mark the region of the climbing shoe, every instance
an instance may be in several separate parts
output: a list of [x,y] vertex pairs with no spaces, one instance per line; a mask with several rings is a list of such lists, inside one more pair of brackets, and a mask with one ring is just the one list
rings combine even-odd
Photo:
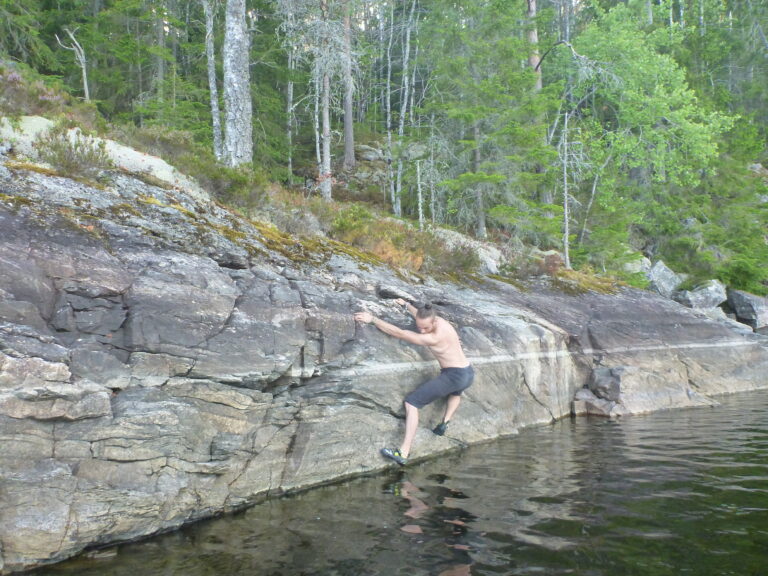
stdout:
[[433,433],[437,435],[442,436],[445,434],[448,424],[448,422],[444,421],[439,424],[433,429]]
[[380,452],[385,457],[390,459],[394,461],[398,464],[402,466],[407,465],[407,458],[403,457],[398,449],[382,448]]

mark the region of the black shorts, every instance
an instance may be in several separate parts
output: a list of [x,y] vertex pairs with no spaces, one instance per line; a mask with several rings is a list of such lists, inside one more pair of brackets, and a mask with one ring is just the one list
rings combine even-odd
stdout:
[[432,402],[438,398],[450,395],[461,395],[462,391],[470,387],[474,378],[474,371],[471,365],[463,368],[450,367],[441,369],[440,375],[431,380],[424,383],[406,396],[405,402],[417,408],[421,408]]

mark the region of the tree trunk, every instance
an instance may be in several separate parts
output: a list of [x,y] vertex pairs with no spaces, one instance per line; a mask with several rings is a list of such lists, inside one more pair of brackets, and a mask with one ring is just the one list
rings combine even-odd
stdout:
[[560,144],[560,151],[562,167],[563,189],[563,243],[564,263],[565,269],[571,269],[569,253],[569,237],[570,233],[569,224],[569,220],[570,216],[569,211],[568,159],[568,127],[569,113],[565,113],[563,129]]
[[561,30],[562,40],[569,42],[571,41],[573,22],[573,0],[561,0],[561,9],[560,13],[561,19]]
[[87,61],[84,50],[76,38],[74,32],[73,32],[67,28],[64,28],[72,43],[69,47],[63,44],[57,35],[55,36],[59,45],[64,49],[72,51],[75,55],[75,59],[78,66],[81,70],[82,79],[85,101],[90,101],[90,96],[87,72]]
[[[330,111],[330,74],[324,63],[318,60],[315,64],[316,68],[315,73],[317,78],[321,79],[320,87],[320,112],[322,126],[320,164],[318,177],[321,196],[326,200],[332,200],[332,180],[333,176],[331,166],[331,134]],[[320,0],[321,17],[324,22],[329,22],[329,13],[328,0]],[[327,52],[329,47],[323,44],[323,52]]]
[[538,94],[542,89],[542,72],[540,66],[541,61],[538,43],[538,34],[536,18],[537,16],[537,9],[536,0],[528,0],[528,6],[527,17],[529,26],[527,36],[529,47],[529,53],[528,62],[536,77],[534,89]]
[[[477,183],[475,191],[477,215],[476,216],[476,234],[478,238],[483,239],[487,238],[485,210],[484,208],[483,185]],[[472,171],[477,174],[480,171],[481,159],[481,152],[480,148],[481,140],[481,134],[479,125],[476,122],[473,127],[473,136],[475,143],[475,147],[473,152]]]
[[[410,44],[415,11],[417,0],[413,0],[411,6],[408,22],[405,31],[405,41],[403,55],[403,65],[401,87],[401,96],[397,147],[400,148],[403,142],[405,122],[407,117],[408,111],[410,84],[409,68],[410,64]],[[402,154],[398,154],[398,161],[394,209],[395,215],[402,216],[401,200],[402,188],[402,176],[404,168]]]
[[588,219],[597,194],[597,188],[599,180],[603,172],[607,167],[614,157],[610,153],[600,168],[595,174],[592,185],[590,198],[584,214],[584,218],[579,236],[579,245],[583,244],[588,224]]
[[436,213],[437,203],[435,191],[435,181],[434,174],[437,170],[436,168],[434,144],[434,137],[435,116],[433,112],[430,117],[430,160],[429,164],[430,168],[429,175],[430,197],[430,211],[432,224],[436,224]]
[[421,178],[421,174],[420,161],[416,159],[416,168],[417,190],[418,212],[419,226],[419,230],[424,230],[424,221],[423,198],[422,185]]
[[316,74],[314,79],[313,118],[313,128],[314,132],[316,161],[318,177],[317,181],[319,185],[319,177],[322,172],[322,150],[320,124],[320,109],[321,85],[321,78]]
[[322,78],[321,95],[322,135],[322,156],[320,174],[320,191],[324,200],[332,200],[332,179],[333,177],[331,167],[331,135],[330,112],[330,78],[328,74],[324,73]]
[[416,103],[416,86],[418,62],[419,50],[419,45],[417,41],[414,51],[414,54],[412,70],[412,75],[410,83],[411,88],[410,91],[410,101],[408,109],[409,110],[410,126],[413,127],[416,125],[415,111]]
[[354,86],[352,59],[352,40],[351,35],[350,0],[347,0],[345,5],[344,24],[344,98],[344,155],[343,166],[344,170],[352,170],[356,166],[354,144],[354,112],[353,108]]
[[227,0],[225,26],[225,36],[223,50],[225,122],[224,156],[228,165],[233,167],[252,162],[253,151],[252,132],[252,104],[250,90],[249,55],[249,42],[246,24],[245,0]]
[[217,82],[215,53],[214,40],[215,30],[214,26],[215,22],[215,17],[212,4],[212,0],[201,0],[205,14],[206,26],[206,34],[205,39],[209,90],[213,137],[213,148],[216,159],[220,161],[223,157],[223,146],[221,124],[221,115],[219,105],[219,100]]
[[390,8],[390,18],[389,35],[386,53],[386,71],[385,94],[385,117],[387,137],[387,170],[390,199],[395,215],[400,216],[396,210],[396,196],[395,183],[393,169],[392,119],[391,101],[392,97],[391,83],[392,79],[392,58],[391,56],[394,33],[394,2]]
[[286,133],[287,155],[287,160],[288,182],[289,186],[293,186],[293,119],[294,97],[294,89],[293,74],[296,67],[293,50],[289,47],[288,60],[288,68],[289,80],[287,84],[286,103]]
[[154,19],[156,41],[157,51],[155,57],[155,65],[156,91],[158,100],[162,102],[164,98],[165,70],[165,59],[164,55],[165,49],[165,7],[162,0],[155,2],[155,21]]

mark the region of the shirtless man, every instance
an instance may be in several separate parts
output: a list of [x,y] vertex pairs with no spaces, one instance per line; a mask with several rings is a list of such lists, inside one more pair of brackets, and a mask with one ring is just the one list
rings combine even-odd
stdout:
[[399,449],[383,448],[380,453],[401,465],[406,464],[418,426],[418,410],[438,398],[447,396],[447,402],[443,421],[433,429],[434,434],[443,435],[449,422],[459,405],[462,391],[471,386],[474,376],[474,372],[463,351],[457,332],[450,323],[436,315],[430,303],[418,308],[401,299],[395,301],[404,307],[415,319],[418,332],[402,329],[374,316],[369,312],[359,312],[354,315],[355,320],[367,324],[371,323],[382,332],[410,343],[428,347],[440,365],[441,370],[439,376],[422,384],[405,397],[404,404],[406,413],[405,434]]

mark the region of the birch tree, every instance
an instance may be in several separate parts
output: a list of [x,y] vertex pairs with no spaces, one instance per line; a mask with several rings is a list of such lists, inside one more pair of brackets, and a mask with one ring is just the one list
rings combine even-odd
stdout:
[[250,90],[249,49],[250,45],[246,21],[246,9],[245,0],[226,0],[225,34],[223,50],[225,123],[223,155],[227,164],[233,167],[252,162],[253,151],[252,130],[252,104]]
[[411,63],[411,39],[415,26],[415,13],[417,0],[412,0],[408,18],[404,30],[401,82],[398,126],[396,147],[398,151],[393,210],[397,217],[402,216],[402,182],[404,166],[404,158],[401,150],[403,145],[410,93],[411,88],[409,70]]
[[164,99],[166,65],[165,55],[166,17],[166,8],[163,0],[155,0],[151,6],[151,10],[153,14],[153,23],[155,35],[154,61],[155,73],[155,89],[157,98],[161,103]]
[[317,163],[317,184],[319,192],[324,199],[331,200],[334,177],[332,159],[332,117],[331,112],[333,96],[334,80],[344,77],[344,67],[345,41],[343,12],[344,4],[327,0],[277,0],[278,11],[283,19],[282,29],[286,32],[285,46],[298,48],[301,53],[301,57],[310,63],[312,81],[310,85],[314,88],[315,116],[314,120]]
[[343,72],[344,94],[343,112],[344,132],[344,151],[343,168],[348,171],[355,168],[354,112],[353,107],[354,89],[352,35],[351,17],[352,5],[351,0],[346,0],[344,6],[343,26],[344,30]]
[[204,10],[205,18],[205,39],[208,81],[210,100],[210,108],[212,121],[213,141],[214,154],[218,161],[223,159],[223,145],[217,80],[215,50],[214,42],[215,36],[215,3],[218,0],[200,0]]
[[527,36],[529,47],[529,51],[528,62],[536,77],[536,82],[534,88],[535,92],[540,92],[543,86],[542,81],[541,60],[539,52],[539,45],[537,23],[537,5],[536,0],[527,0]]

